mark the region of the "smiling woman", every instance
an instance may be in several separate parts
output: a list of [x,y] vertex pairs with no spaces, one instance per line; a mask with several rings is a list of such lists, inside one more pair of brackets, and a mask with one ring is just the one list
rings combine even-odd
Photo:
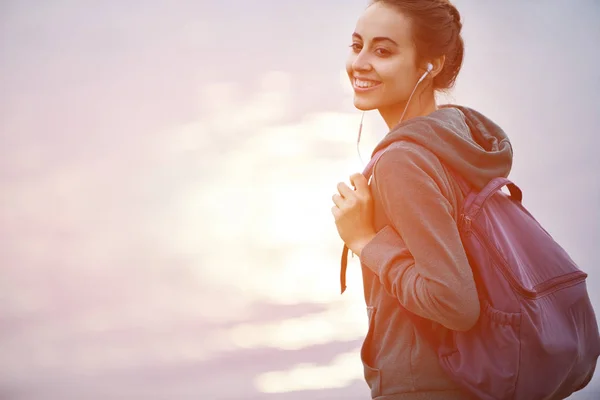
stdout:
[[[511,188],[512,198],[502,203],[499,182],[505,185],[512,166],[512,146],[504,130],[480,112],[460,105],[436,105],[436,92],[452,87],[462,64],[464,51],[461,16],[449,0],[374,0],[357,21],[346,66],[354,94],[354,106],[361,111],[378,110],[390,131],[379,143],[364,173],[351,174],[353,189],[341,181],[336,188],[331,209],[339,235],[345,244],[341,273],[342,294],[348,249],[360,257],[365,300],[369,322],[361,351],[364,374],[374,400],[461,400],[471,398],[523,398],[532,399],[564,398],[586,386],[593,374],[599,349],[597,324],[583,282],[584,276],[558,248],[552,262],[538,257],[539,249],[556,246],[534,220],[532,224],[540,231],[523,237],[523,229],[509,229],[510,223],[527,219],[509,207],[520,207],[520,196]],[[565,287],[550,279],[551,274],[578,274],[579,288],[569,288],[571,297],[564,301],[578,307],[577,318],[567,312],[565,302],[550,299],[545,307],[531,296],[526,304],[516,278],[504,270],[557,291]],[[508,243],[489,245],[472,225],[489,230],[490,243],[502,236]],[[562,326],[556,333],[534,335],[546,324]],[[556,377],[546,389],[533,387],[549,373]],[[488,198],[507,206],[483,209]],[[537,365],[530,364],[545,354],[557,356]],[[487,253],[488,249],[500,260],[497,267]],[[485,276],[498,268],[503,271],[496,276]],[[514,291],[500,289],[509,282]],[[544,365],[556,365],[555,370],[544,370]],[[465,237],[477,237],[476,245]],[[505,260],[519,260],[515,266]]]

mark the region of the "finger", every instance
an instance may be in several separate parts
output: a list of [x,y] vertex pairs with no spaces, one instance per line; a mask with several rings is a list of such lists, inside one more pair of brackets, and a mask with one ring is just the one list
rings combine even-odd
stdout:
[[333,206],[331,209],[331,211],[333,215],[336,220],[341,216],[342,212],[337,206]]
[[356,173],[350,176],[350,181],[357,191],[361,192],[361,193],[366,191],[369,190],[368,186],[368,182],[365,176],[361,173]]
[[338,183],[337,188],[342,197],[346,198],[350,198],[354,197],[354,190],[352,189],[347,185],[343,182],[339,182],[341,183]]
[[341,195],[337,194],[332,195],[332,199],[334,203],[336,206],[337,207],[341,208],[344,203],[344,200]]

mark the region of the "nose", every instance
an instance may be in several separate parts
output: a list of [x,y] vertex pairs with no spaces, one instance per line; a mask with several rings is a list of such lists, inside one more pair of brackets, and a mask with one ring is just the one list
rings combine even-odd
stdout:
[[355,58],[352,63],[352,66],[353,70],[358,71],[369,71],[371,68],[370,59],[369,61],[368,53],[365,51],[361,50],[355,57]]

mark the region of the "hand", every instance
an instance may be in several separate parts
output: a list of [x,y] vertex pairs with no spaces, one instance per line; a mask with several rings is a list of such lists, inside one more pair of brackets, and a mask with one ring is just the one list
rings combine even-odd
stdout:
[[354,190],[348,187],[345,183],[341,182],[337,185],[338,193],[333,195],[332,199],[335,204],[332,208],[332,213],[335,218],[336,227],[341,238],[352,252],[359,256],[365,245],[374,237],[376,232],[373,227],[373,201],[367,179],[360,173],[355,173],[350,178],[350,182],[354,186]]

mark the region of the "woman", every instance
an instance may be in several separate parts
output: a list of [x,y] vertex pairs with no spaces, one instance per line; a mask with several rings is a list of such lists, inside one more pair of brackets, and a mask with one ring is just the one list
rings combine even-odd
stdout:
[[448,89],[453,85],[463,61],[460,13],[447,0],[375,0],[360,17],[353,36],[347,71],[355,92],[354,105],[362,111],[377,109],[391,130],[373,151],[388,148],[375,165],[370,186],[361,173],[351,176],[352,189],[343,183],[338,184],[332,211],[339,234],[349,249],[360,257],[369,321],[369,329],[361,351],[365,378],[371,389],[372,398],[382,400],[413,399],[465,399],[469,397],[445,373],[438,364],[438,357],[406,315],[406,310],[430,321],[434,332],[446,329],[465,331],[473,327],[479,318],[480,306],[473,275],[458,232],[457,221],[463,194],[449,169],[460,175],[477,191],[494,177],[508,176],[512,162],[512,148],[504,132],[486,117],[466,107],[436,105],[434,91]]

